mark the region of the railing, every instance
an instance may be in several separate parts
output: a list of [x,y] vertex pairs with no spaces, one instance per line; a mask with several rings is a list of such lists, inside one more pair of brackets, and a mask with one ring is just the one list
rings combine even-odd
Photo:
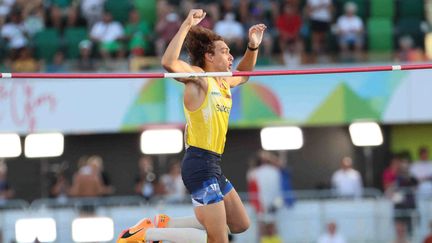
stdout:
[[[394,232],[393,223],[394,217],[412,217],[412,242],[420,242],[424,235],[428,230],[428,223],[432,218],[432,206],[431,201],[420,201],[417,210],[394,210],[392,202],[384,197],[382,193],[375,189],[364,189],[362,198],[351,199],[347,198],[339,199],[332,190],[303,190],[291,192],[295,199],[295,205],[289,208],[281,208],[276,215],[279,231],[285,243],[315,242],[329,220],[337,221],[340,232],[344,234],[350,243],[371,243],[392,242]],[[93,210],[93,215],[109,217],[113,219],[116,235],[121,230],[136,223],[141,217],[151,217],[159,211],[174,216],[184,216],[193,214],[193,209],[187,196],[184,203],[173,204],[165,202],[163,197],[156,197],[149,201],[137,196],[119,196],[117,197],[88,198],[48,199],[37,199],[30,204],[21,200],[12,200],[3,202],[0,213],[0,235],[3,234],[3,242],[9,242],[14,239],[14,229],[16,220],[21,218],[52,217],[58,224],[57,242],[67,243],[71,241],[70,225],[73,219],[80,216],[81,210],[90,206]],[[237,236],[235,243],[257,243],[258,226],[257,222],[258,218],[249,204],[245,203],[252,222],[251,228],[247,232]],[[239,193],[246,203],[248,198],[247,193]],[[308,234],[302,234],[307,228]]]
[[[79,208],[83,206],[105,207],[124,206],[137,206],[150,205],[173,204],[172,202],[167,202],[164,196],[155,196],[148,200],[138,196],[112,196],[108,197],[64,198],[43,198],[35,200],[29,204],[25,201],[21,200],[6,201],[9,208],[10,207],[18,207],[18,205],[14,205],[15,202],[20,204],[22,208],[29,208],[35,210],[42,208],[63,208],[67,207],[72,208]],[[298,200],[310,200],[333,199],[340,198],[334,190],[328,189],[323,190],[295,190],[284,196],[292,197]],[[362,196],[356,199],[364,199],[368,198],[373,199],[379,199],[383,197],[382,191],[374,188],[364,188],[363,191]],[[252,195],[245,192],[239,192],[239,195],[242,201],[246,202],[250,200]],[[190,203],[190,198],[187,194],[183,199],[177,201],[177,203]]]
[[139,196],[111,196],[109,197],[97,197],[75,198],[43,198],[35,200],[30,204],[30,209],[37,210],[43,208],[79,208],[83,206],[105,207],[126,206],[142,206],[150,203]]
[[0,210],[20,209],[25,209],[29,208],[30,204],[26,201],[25,200],[17,199],[7,200],[1,199],[0,202]]

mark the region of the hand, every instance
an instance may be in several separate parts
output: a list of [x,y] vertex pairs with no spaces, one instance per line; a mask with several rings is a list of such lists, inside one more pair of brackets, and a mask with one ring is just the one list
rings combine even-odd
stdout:
[[264,32],[267,27],[263,24],[259,24],[255,25],[252,25],[254,26],[250,27],[248,36],[249,38],[249,44],[248,42],[249,47],[254,48],[258,47],[262,41],[263,35]]
[[205,12],[201,9],[191,9],[187,17],[184,22],[186,24],[190,26],[194,26],[201,22],[205,17],[206,16],[206,12]]

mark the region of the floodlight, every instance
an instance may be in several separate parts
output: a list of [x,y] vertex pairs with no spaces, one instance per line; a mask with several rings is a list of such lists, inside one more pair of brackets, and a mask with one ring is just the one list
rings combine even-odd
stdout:
[[114,237],[114,224],[112,219],[107,217],[89,217],[85,218],[77,218],[73,220],[72,225],[72,237],[75,242],[104,242],[111,241]]
[[169,154],[178,153],[182,151],[183,147],[183,134],[181,130],[177,129],[155,129],[153,130],[147,130],[142,133],[140,145],[142,153],[147,154]]
[[302,130],[298,127],[289,126],[287,127],[267,127],[262,129],[260,133],[262,149],[266,150],[293,150],[300,149],[303,145],[303,137]]
[[0,158],[7,158],[16,157],[20,156],[22,151],[21,148],[21,144],[19,135],[14,133],[2,133],[4,134],[0,134]]
[[54,157],[60,156],[63,154],[64,146],[64,138],[63,134],[59,133],[42,133],[38,134],[32,134],[28,135],[25,139],[25,156],[29,158],[33,158]]
[[383,136],[380,127],[377,123],[373,122],[355,122],[357,123],[353,123],[349,126],[349,130],[351,138],[351,139],[354,145],[359,146],[378,146],[382,144],[383,142]]
[[20,219],[16,221],[15,226],[15,233],[16,241],[20,243],[24,243],[29,242],[34,243],[36,238],[41,242],[54,242],[57,236],[56,233],[56,221],[52,218],[26,218],[24,219]]

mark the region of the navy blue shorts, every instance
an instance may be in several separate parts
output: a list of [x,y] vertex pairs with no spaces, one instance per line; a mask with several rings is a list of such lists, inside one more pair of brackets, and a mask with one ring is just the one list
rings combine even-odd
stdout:
[[220,155],[210,151],[191,146],[186,151],[182,163],[182,170],[181,170],[183,182],[187,189],[191,195],[194,206],[200,206],[219,202],[223,200],[223,198],[233,187],[227,178],[223,174],[220,167],[221,157]]

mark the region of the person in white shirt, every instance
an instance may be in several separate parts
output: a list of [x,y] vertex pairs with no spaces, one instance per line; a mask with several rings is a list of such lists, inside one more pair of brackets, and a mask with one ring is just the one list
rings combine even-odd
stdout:
[[346,241],[342,234],[341,236],[337,231],[337,226],[335,222],[329,222],[327,225],[327,231],[318,238],[317,243],[346,243]]
[[187,196],[186,189],[183,183],[181,175],[181,165],[179,161],[174,160],[169,166],[169,170],[167,174],[162,175],[160,180],[164,190],[164,199],[169,203],[179,203],[185,200],[186,196]]
[[257,153],[258,165],[254,168],[250,170],[247,176],[248,182],[251,183],[252,182],[256,184],[256,189],[258,190],[254,192],[259,206],[257,209],[257,214],[266,214],[272,211],[276,205],[278,201],[281,201],[283,197],[283,193],[281,188],[282,182],[280,170],[275,164],[278,163],[278,157],[266,151],[261,151]]
[[314,53],[320,55],[325,54],[325,48],[327,44],[327,39],[326,37],[327,33],[330,29],[330,25],[332,20],[332,16],[333,6],[331,0],[307,0],[306,10],[309,17],[310,22],[310,26],[312,34],[312,48]]
[[236,21],[234,13],[229,12],[225,14],[224,19],[217,22],[216,23],[214,28],[214,32],[223,37],[225,41],[230,46],[235,47],[232,51],[234,55],[238,54],[237,52],[242,49],[243,45],[243,41],[245,37],[245,32],[241,23],[237,21]]
[[83,0],[81,1],[80,2],[81,12],[82,16],[86,19],[87,23],[90,28],[97,22],[101,20],[103,15],[103,9],[105,1],[106,0]]
[[258,231],[262,243],[264,239],[274,237],[278,239],[278,235],[276,229],[276,213],[284,204],[284,195],[283,195],[281,170],[282,162],[277,156],[267,151],[259,151],[257,155],[252,168],[247,172],[248,189],[250,200],[250,202],[255,210],[257,217],[259,229]]
[[432,162],[429,158],[428,148],[422,146],[419,150],[419,160],[414,162],[413,163],[410,168],[410,173],[418,182],[417,190],[418,198],[428,198],[432,197]]
[[339,17],[337,21],[336,28],[336,32],[338,36],[339,47],[340,47],[342,53],[342,57],[345,58],[349,57],[351,45],[354,48],[357,59],[360,58],[361,52],[363,48],[364,38],[364,26],[362,21],[360,17],[356,15],[357,7],[355,3],[351,2],[347,2],[344,7],[345,9],[345,14]]
[[118,22],[113,20],[112,14],[108,12],[104,12],[103,20],[96,23],[92,28],[90,32],[90,36],[93,42],[98,43],[100,52],[102,57],[106,60],[111,56],[109,55],[115,54],[119,57],[124,57],[124,50],[121,41],[124,37],[124,29],[122,25]]
[[26,46],[27,46],[28,42],[26,35],[25,28],[22,22],[22,17],[20,13],[18,12],[13,12],[15,13],[11,13],[9,22],[3,25],[1,29],[1,37],[7,40],[8,46],[8,48],[14,52],[15,51]]
[[332,185],[335,191],[337,196],[341,197],[354,198],[358,198],[362,196],[363,188],[362,177],[361,179],[360,173],[356,170],[352,168],[352,159],[349,157],[344,157],[341,162],[341,168],[333,173],[331,180]]
[[12,8],[15,3],[15,0],[4,0],[0,1],[0,19],[3,20],[6,18],[6,17],[10,12]]

